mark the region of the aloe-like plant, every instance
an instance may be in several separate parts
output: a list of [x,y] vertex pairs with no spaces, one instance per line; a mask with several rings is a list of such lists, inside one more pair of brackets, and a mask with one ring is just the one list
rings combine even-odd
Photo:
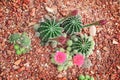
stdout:
[[40,35],[39,37],[40,37],[42,41],[48,41],[50,39],[55,38],[61,35],[62,35],[62,27],[60,27],[60,23],[56,22],[53,18],[53,20],[49,20],[47,18],[45,22],[41,22],[40,25],[40,26],[37,31],[41,34]]
[[82,36],[76,36],[76,38],[73,39],[76,39],[77,38],[77,40],[73,40],[73,42],[72,47],[71,45],[72,50],[77,50],[78,53],[81,53],[85,56],[89,56],[92,52],[92,51],[94,48],[95,43],[94,42],[93,38],[90,36],[84,35],[80,35]]
[[61,25],[64,29],[64,31],[68,34],[74,34],[76,32],[80,32],[80,31],[82,27],[81,23],[80,18],[79,16],[69,16],[71,17],[67,17],[64,21],[63,19],[63,23]]

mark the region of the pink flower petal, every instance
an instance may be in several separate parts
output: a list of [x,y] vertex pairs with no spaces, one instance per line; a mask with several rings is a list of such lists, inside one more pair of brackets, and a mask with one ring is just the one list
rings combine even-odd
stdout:
[[75,65],[82,66],[84,62],[84,56],[80,54],[78,54],[73,57],[73,62]]
[[67,57],[65,53],[61,52],[56,52],[55,56],[54,57],[54,58],[56,62],[61,64],[65,62],[66,61],[66,57]]

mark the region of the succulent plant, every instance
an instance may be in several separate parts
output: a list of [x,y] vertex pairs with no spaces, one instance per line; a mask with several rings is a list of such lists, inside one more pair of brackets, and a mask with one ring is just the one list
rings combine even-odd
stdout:
[[68,61],[62,65],[58,65],[57,67],[58,71],[61,71],[66,70],[73,65],[72,61]]
[[24,47],[30,47],[31,43],[31,41],[29,37],[28,37],[26,33],[23,33],[21,36],[21,37],[19,41],[20,41],[20,45]]
[[15,44],[14,47],[15,50],[17,50],[21,47],[17,44]]
[[58,42],[54,40],[53,41],[52,40],[50,44],[52,48],[53,48],[57,47]]
[[80,18],[79,16],[73,16],[66,18],[61,25],[64,29],[64,31],[68,34],[74,34],[76,32],[80,32],[80,31],[82,27],[81,23]]
[[71,47],[67,47],[67,51],[71,51]]
[[62,35],[62,27],[60,27],[60,23],[58,23],[54,20],[49,20],[47,18],[45,22],[41,22],[40,25],[39,29],[38,27],[38,31],[40,34],[39,38],[40,37],[42,41],[48,41],[50,39],[55,38],[61,35]]
[[[67,69],[67,68],[72,66],[73,65],[72,60],[72,56],[68,54],[61,52],[57,51],[56,53],[51,55],[51,62],[57,66],[58,71],[62,71]],[[63,51],[65,50],[63,48],[59,48]]]
[[25,53],[30,50],[31,45],[31,41],[29,37],[28,38],[27,33],[23,33],[21,34],[15,33],[16,34],[12,34],[9,38],[9,41],[12,43],[14,43],[14,48],[16,52],[16,54],[21,55],[19,54]]
[[86,56],[87,56],[91,55],[89,54],[93,52],[92,51],[94,48],[95,43],[94,42],[93,38],[90,36],[85,35],[81,35],[81,37],[79,36],[77,36],[78,40],[76,41],[73,40],[73,42],[72,47],[71,45],[72,50],[77,50],[79,52],[77,53],[81,53]]
[[93,80],[95,79],[91,76],[87,75],[81,75],[83,74],[79,75],[78,80]]
[[17,33],[13,33],[15,34],[11,34],[9,38],[9,42],[12,43],[16,43],[19,38],[20,40],[20,35]]
[[71,46],[73,43],[73,41],[72,40],[68,40],[67,42],[67,46]]

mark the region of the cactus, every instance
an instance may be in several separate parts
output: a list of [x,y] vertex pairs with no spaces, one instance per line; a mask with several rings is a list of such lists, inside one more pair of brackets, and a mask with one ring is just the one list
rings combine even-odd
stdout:
[[84,35],[80,36],[82,37],[78,36],[77,35],[78,41],[73,41],[72,47],[71,45],[72,50],[78,50],[78,53],[82,53],[83,55],[87,56],[91,55],[89,54],[93,52],[92,51],[94,48],[95,43],[94,42],[93,38],[90,36]]
[[28,47],[29,48],[31,44],[31,40],[30,39],[27,35],[28,34],[24,33],[21,35],[20,41],[19,39],[21,46],[26,47]]
[[31,45],[31,41],[29,37],[28,38],[27,33],[21,33],[23,34],[14,33],[16,34],[12,34],[9,38],[9,41],[12,43],[14,43],[14,48],[16,52],[16,54],[20,55],[21,54],[25,53],[30,50]]
[[85,76],[84,75],[80,75],[79,78],[79,80],[84,80],[85,78]]
[[50,45],[51,45],[52,48],[56,48],[58,43],[57,41],[53,40]]
[[21,47],[17,44],[15,44],[14,47],[15,50],[17,50]]
[[91,76],[87,75],[81,75],[83,74],[79,75],[78,80],[93,80],[95,79]]
[[48,18],[45,22],[41,22],[40,25],[39,29],[38,27],[38,31],[40,34],[39,38],[40,37],[42,41],[48,41],[50,39],[55,38],[61,35],[62,35],[62,27],[60,27],[60,23],[58,23],[54,20],[48,20]]
[[71,51],[71,47],[67,47],[67,51]]
[[73,43],[73,41],[72,40],[68,40],[67,42],[67,46],[71,46]]
[[58,71],[60,71],[64,70],[64,66],[62,65],[58,65],[57,67]]
[[17,41],[20,37],[21,36],[17,33],[10,35],[9,40],[10,43],[16,43]]
[[76,32],[80,32],[80,31],[82,27],[81,23],[80,18],[79,16],[73,16],[66,18],[61,25],[64,29],[64,31],[68,34],[74,34]]

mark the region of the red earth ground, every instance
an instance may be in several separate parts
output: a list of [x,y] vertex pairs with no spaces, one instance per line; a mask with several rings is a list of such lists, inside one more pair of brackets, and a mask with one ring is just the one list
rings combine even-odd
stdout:
[[[81,74],[88,74],[92,76],[94,76],[95,80],[120,80],[120,0],[0,0],[0,80],[77,80],[78,75]],[[75,9],[78,9],[80,14],[82,18],[83,24],[87,24],[96,21],[103,19],[107,19],[108,23],[106,25],[102,26],[96,26],[97,30],[97,34],[94,38],[96,44],[95,47],[94,53],[89,57],[92,62],[92,66],[88,69],[79,68],[75,66],[72,67],[67,70],[62,72],[58,72],[56,68],[51,62],[49,58],[50,57],[50,53],[51,47],[44,47],[40,46],[40,39],[36,37],[35,36],[35,32],[33,28],[33,25],[37,23],[44,17],[49,17],[46,15],[50,15],[58,18],[59,17],[63,17],[67,15],[71,11]],[[29,35],[32,41],[32,50],[28,53],[19,56],[15,54],[15,52],[12,44],[8,43],[8,39],[9,35],[17,32],[21,33],[26,31]],[[88,33],[89,33],[87,28],[82,31]]]

